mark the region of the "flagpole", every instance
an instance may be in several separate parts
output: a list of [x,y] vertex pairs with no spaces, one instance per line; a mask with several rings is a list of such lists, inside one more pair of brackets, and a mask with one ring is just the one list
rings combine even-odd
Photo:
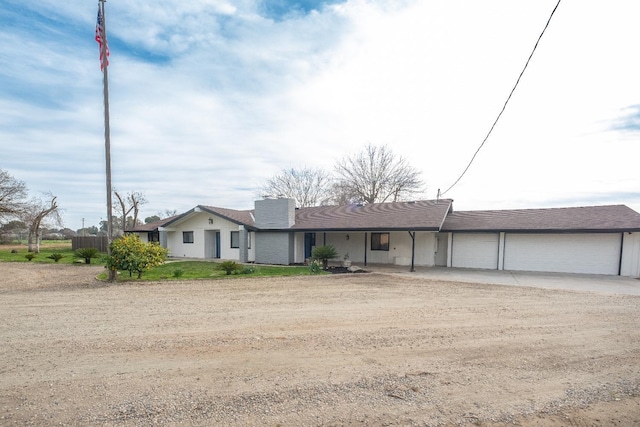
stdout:
[[[104,4],[107,0],[99,0],[99,5],[102,17],[102,31],[101,58],[103,66],[103,87],[104,109],[105,150],[106,172],[107,213],[107,234],[108,238],[107,253],[110,257],[111,253],[111,243],[113,239],[113,226],[112,203],[111,168],[110,139],[110,126],[109,103],[108,80],[108,54],[106,25],[105,8]],[[115,280],[115,272],[109,269],[109,281]]]

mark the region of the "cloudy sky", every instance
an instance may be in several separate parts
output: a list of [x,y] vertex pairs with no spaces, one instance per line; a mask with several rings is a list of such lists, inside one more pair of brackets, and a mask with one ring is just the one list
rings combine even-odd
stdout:
[[[167,209],[183,212],[199,204],[249,210],[264,181],[284,168],[315,167],[330,169],[336,160],[361,151],[366,144],[387,145],[421,171],[426,186],[423,198],[434,198],[457,180],[494,122],[558,0],[328,0],[188,0],[110,0],[105,4],[110,55],[109,75],[113,188],[123,192],[142,191],[147,197],[143,218]],[[453,199],[456,210],[568,206],[622,203],[640,211],[640,57],[638,53],[640,4],[637,0],[562,0],[518,87],[494,131],[463,178],[443,196]],[[32,195],[57,194],[67,227],[75,229],[106,219],[105,166],[102,79],[94,34],[98,1],[0,0],[0,167],[27,184]]]

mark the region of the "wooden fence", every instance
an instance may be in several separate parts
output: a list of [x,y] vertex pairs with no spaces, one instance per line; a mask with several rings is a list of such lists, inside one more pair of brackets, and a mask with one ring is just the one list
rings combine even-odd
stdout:
[[107,252],[108,240],[107,236],[81,236],[77,237],[72,237],[72,249],[74,250],[86,248],[95,248],[102,252]]

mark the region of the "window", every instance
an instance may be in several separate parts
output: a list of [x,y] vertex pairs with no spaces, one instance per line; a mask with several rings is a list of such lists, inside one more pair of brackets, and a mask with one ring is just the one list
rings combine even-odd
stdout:
[[248,243],[248,249],[251,249],[251,233],[249,233],[251,232],[247,233]]
[[187,231],[183,232],[183,243],[194,243],[194,232],[192,231]]
[[389,233],[371,233],[371,251],[389,251]]
[[239,248],[240,244],[239,246],[240,240],[239,231],[231,231],[231,248]]

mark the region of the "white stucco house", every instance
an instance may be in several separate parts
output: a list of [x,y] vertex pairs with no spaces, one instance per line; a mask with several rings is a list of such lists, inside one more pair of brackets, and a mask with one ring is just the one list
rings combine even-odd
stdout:
[[291,198],[257,200],[252,210],[237,210],[206,206],[198,206],[180,215],[130,230],[145,240],[157,241],[169,250],[170,256],[176,258],[216,258],[267,264],[298,264],[308,260],[314,247],[327,244],[335,246],[341,258],[347,253],[352,262],[365,266],[370,263],[428,267],[432,266],[600,274],[640,277],[640,214],[623,205],[536,209],[454,212],[451,199],[355,205],[296,208]]

